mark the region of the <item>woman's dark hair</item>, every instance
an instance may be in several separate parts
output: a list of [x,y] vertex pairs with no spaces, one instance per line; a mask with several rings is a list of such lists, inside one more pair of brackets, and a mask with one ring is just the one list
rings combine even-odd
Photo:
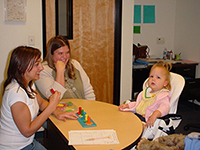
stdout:
[[59,35],[58,35],[54,37],[49,40],[47,44],[47,54],[44,60],[48,62],[48,66],[53,69],[55,69],[54,63],[52,57],[52,56],[56,50],[64,46],[68,46],[69,50],[69,52],[70,56],[68,61],[66,67],[67,72],[70,79],[76,79],[74,69],[73,63],[72,65],[71,60],[71,54],[70,45],[68,39],[66,37]]
[[27,90],[28,87],[26,87],[25,82],[26,82],[24,76],[24,75],[26,71],[30,72],[32,70],[33,66],[37,60],[41,57],[41,53],[40,50],[37,49],[32,47],[24,46],[20,46],[16,48],[15,48],[12,53],[11,56],[7,72],[7,78],[5,82],[4,81],[3,93],[5,90],[7,85],[10,84],[13,79],[15,79],[21,87],[25,90],[28,95],[29,98],[34,98],[34,96],[32,93],[32,92],[35,93],[35,91],[31,88],[33,83],[33,81],[29,81],[28,85],[31,90],[31,92]]

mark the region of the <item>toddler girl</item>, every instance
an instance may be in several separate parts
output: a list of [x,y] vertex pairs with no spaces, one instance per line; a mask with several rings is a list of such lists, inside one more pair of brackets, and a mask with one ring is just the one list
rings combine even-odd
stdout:
[[124,111],[133,111],[145,124],[146,122],[146,127],[152,127],[154,124],[155,120],[159,117],[160,117],[164,116],[168,114],[170,109],[170,95],[169,91],[171,90],[170,79],[170,74],[169,69],[170,71],[172,67],[171,64],[160,61],[153,65],[150,71],[149,77],[148,82],[147,80],[148,86],[141,92],[140,92],[135,102],[131,102],[127,104],[123,104],[119,106],[119,110]]

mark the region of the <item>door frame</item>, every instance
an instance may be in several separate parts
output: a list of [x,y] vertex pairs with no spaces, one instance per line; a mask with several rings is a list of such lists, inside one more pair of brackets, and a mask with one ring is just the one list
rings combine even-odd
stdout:
[[[115,22],[114,47],[114,73],[113,94],[113,104],[118,105],[120,104],[120,90],[121,66],[121,40],[122,22],[122,0],[115,0]],[[46,14],[45,1],[47,0],[42,0],[42,20],[43,38],[43,59],[46,55],[46,18]]]
[[122,22],[122,0],[115,0],[115,28],[114,45],[114,81],[113,86],[114,84],[113,91],[113,104],[118,105],[120,104],[120,87],[121,69],[121,40]]

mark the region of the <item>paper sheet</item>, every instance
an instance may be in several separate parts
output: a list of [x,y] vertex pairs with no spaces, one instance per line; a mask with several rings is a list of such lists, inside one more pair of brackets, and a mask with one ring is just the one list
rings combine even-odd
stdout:
[[134,5],[134,23],[141,23],[141,5]]
[[155,5],[144,5],[143,8],[143,23],[155,23]]
[[5,9],[4,7],[5,15],[5,21],[18,21],[25,22],[26,20],[27,3],[27,0],[4,0],[5,6],[4,5]]
[[117,136],[116,131],[111,129],[112,130],[73,130],[69,131],[69,145],[108,145],[119,144],[119,142]]

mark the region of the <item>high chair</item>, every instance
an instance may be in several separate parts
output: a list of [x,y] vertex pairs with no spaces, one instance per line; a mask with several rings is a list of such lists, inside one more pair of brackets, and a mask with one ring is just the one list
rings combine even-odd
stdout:
[[[175,128],[178,126],[181,121],[182,117],[181,116],[176,114],[177,110],[178,102],[180,95],[183,89],[185,84],[185,80],[184,79],[181,75],[171,72],[170,73],[170,80],[171,86],[170,97],[171,95],[170,102],[170,110],[168,115],[158,118],[155,122],[153,127],[149,128],[145,128],[144,132],[143,130],[142,138],[151,139],[153,140],[157,138],[158,137],[174,133]],[[147,87],[148,83],[147,85],[148,78],[144,81],[143,85],[143,89]]]

